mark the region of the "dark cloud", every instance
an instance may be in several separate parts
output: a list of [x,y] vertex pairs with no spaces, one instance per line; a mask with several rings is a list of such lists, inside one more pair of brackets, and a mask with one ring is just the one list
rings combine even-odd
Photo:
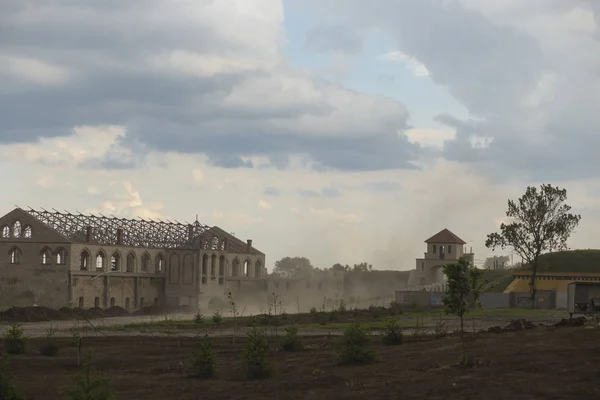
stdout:
[[276,197],[280,195],[280,193],[278,189],[274,187],[267,187],[263,190],[263,194],[266,196],[269,196]]
[[338,189],[334,187],[325,187],[319,191],[307,189],[299,189],[297,192],[299,196],[305,197],[309,197],[313,198],[318,197],[333,198],[342,197],[342,192]]
[[326,53],[330,52],[350,54],[356,54],[362,52],[362,39],[359,33],[350,26],[336,25],[328,26],[315,27],[307,32],[305,44],[308,49],[315,52]]
[[277,169],[289,168],[289,155],[309,155],[316,170],[367,170],[410,168],[420,153],[420,148],[394,133],[405,128],[408,114],[403,105],[388,99],[365,96],[278,65],[276,41],[280,25],[249,16],[241,18],[234,8],[224,16],[238,18],[234,27],[215,19],[205,2],[194,3],[192,10],[166,0],[90,2],[80,3],[67,0],[46,2],[42,5],[10,0],[4,4],[0,22],[3,32],[0,36],[0,65],[3,58],[18,66],[28,59],[27,68],[0,69],[0,143],[34,142],[40,138],[68,135],[75,125],[121,125],[126,127],[125,145],[138,156],[134,161],[94,160],[87,165],[128,167],[138,162],[146,151],[204,153],[213,165],[229,168],[252,167],[252,163],[242,160],[247,156],[264,156]]

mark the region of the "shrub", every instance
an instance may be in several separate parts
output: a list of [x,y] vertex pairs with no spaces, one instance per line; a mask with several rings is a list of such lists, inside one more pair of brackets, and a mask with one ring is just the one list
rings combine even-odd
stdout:
[[298,334],[298,328],[294,326],[286,328],[286,334],[281,340],[281,348],[285,351],[293,352],[294,351],[300,351],[304,349],[304,345],[302,339]]
[[72,375],[71,379],[73,387],[66,390],[67,398],[70,400],[112,400],[114,397],[109,385],[109,380],[104,377],[93,376],[93,370],[89,358],[84,365],[82,370]]
[[22,400],[24,399],[17,391],[14,385],[12,375],[7,371],[8,367],[8,359],[6,355],[0,358],[0,399],[5,400]]
[[17,323],[13,323],[5,332],[3,336],[4,343],[5,349],[7,354],[11,354],[15,355],[19,354],[23,354],[26,352],[27,342],[27,337],[25,336],[23,326]]
[[203,324],[204,320],[204,316],[198,311],[195,315],[194,320],[194,324],[198,325]]
[[404,338],[402,329],[400,324],[398,320],[392,317],[386,321],[382,330],[382,336],[381,340],[384,345],[399,345],[403,343]]
[[371,335],[364,326],[359,323],[354,323],[346,328],[341,340],[336,347],[336,351],[342,364],[369,364],[375,362],[377,359],[377,353],[368,347],[371,341]]
[[51,325],[49,329],[46,330],[46,342],[40,345],[39,349],[41,354],[45,356],[53,356],[57,355],[59,350],[59,346],[54,342],[52,338],[56,332],[57,328],[55,328]]
[[208,379],[216,377],[216,359],[213,351],[211,342],[205,341],[200,343],[197,349],[193,354],[191,364],[195,377],[203,379]]
[[268,356],[269,350],[269,346],[265,332],[257,327],[255,327],[248,331],[246,346],[243,353],[243,367],[246,373],[247,379],[259,379],[266,378],[272,375],[274,371],[272,363]]
[[437,339],[441,339],[446,337],[447,335],[448,330],[446,324],[442,319],[441,317],[437,317],[439,318],[435,320],[434,337]]
[[212,322],[217,325],[220,325],[222,322],[222,316],[221,312],[217,310],[214,313],[212,316]]
[[314,316],[315,315],[316,315],[318,311],[317,311],[316,307],[312,306],[314,307],[311,307],[309,313]]
[[328,318],[329,322],[333,322],[337,320],[337,312],[335,311],[330,311],[328,315]]

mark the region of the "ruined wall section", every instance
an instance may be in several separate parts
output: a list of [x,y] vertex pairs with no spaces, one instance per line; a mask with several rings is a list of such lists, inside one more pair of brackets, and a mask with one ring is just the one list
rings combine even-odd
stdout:
[[120,306],[130,311],[152,305],[163,306],[165,302],[165,278],[167,253],[160,249],[138,248],[123,246],[105,246],[80,243],[71,245],[70,264],[70,272],[72,287],[70,302],[71,306],[88,308],[93,307],[108,308],[112,306]]
[[67,239],[56,233],[20,209],[16,209],[0,219],[0,306],[31,306],[35,304],[53,308],[60,308],[68,305],[68,260],[65,256],[70,250],[70,245]]

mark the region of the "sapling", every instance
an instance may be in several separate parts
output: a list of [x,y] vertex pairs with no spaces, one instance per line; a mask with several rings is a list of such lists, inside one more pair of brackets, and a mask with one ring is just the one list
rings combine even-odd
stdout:
[[466,353],[464,339],[464,323],[463,316],[471,310],[471,303],[480,308],[480,294],[483,283],[483,273],[485,272],[474,267],[463,257],[456,263],[448,264],[443,267],[443,271],[447,278],[448,283],[446,292],[443,299],[446,314],[453,314],[459,317],[460,321],[460,332],[462,356],[462,362],[466,361]]

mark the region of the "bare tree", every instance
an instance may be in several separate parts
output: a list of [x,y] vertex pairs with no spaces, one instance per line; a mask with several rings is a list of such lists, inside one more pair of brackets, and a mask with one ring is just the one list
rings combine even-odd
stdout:
[[579,223],[581,216],[569,213],[571,207],[565,203],[567,196],[567,191],[548,184],[544,184],[538,189],[532,186],[527,187],[525,194],[517,201],[509,200],[506,215],[510,220],[506,223],[502,223],[499,232],[489,234],[486,241],[486,247],[493,249],[511,247],[532,268],[530,287],[532,305],[534,309],[536,292],[535,281],[537,275],[539,258],[542,253],[548,251],[558,251],[567,249],[567,240]]

